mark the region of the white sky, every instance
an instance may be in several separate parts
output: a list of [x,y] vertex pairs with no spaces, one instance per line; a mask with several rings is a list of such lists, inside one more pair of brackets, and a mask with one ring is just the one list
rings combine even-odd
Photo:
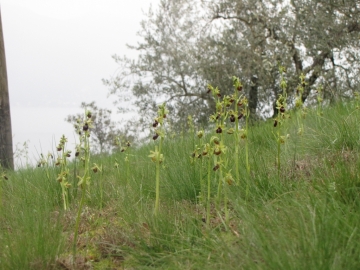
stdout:
[[126,44],[135,44],[137,40],[136,32],[140,29],[140,21],[145,18],[142,11],[147,11],[152,2],[155,8],[159,0],[4,0],[0,0],[2,21],[8,74],[14,145],[21,144],[30,139],[30,158],[41,152],[47,153],[58,141],[63,132],[68,137],[73,137],[71,125],[63,121],[66,116],[80,111],[79,106],[82,101],[89,102],[96,100],[100,107],[111,108],[115,114],[116,109],[107,97],[108,89],[102,84],[101,79],[107,79],[116,72],[117,66],[111,57],[114,54],[136,57],[136,52],[126,49]]

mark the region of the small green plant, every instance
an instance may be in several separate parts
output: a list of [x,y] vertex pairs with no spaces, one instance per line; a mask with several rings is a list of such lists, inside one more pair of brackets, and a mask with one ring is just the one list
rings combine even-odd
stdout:
[[[115,143],[120,150],[121,153],[125,153],[125,158],[124,158],[126,170],[126,183],[129,184],[130,178],[130,150],[131,143],[128,141],[124,143],[123,141],[122,143],[120,137],[116,137],[115,142]],[[118,171],[119,175],[120,178],[119,165],[116,159],[115,167]]]
[[41,153],[40,156],[41,157],[38,163],[37,162],[37,167],[44,167],[45,169],[47,179],[50,180],[50,176],[49,163],[52,162],[53,164],[53,155],[49,152],[46,157]]
[[300,78],[300,82],[297,87],[296,90],[295,107],[298,125],[298,130],[297,134],[301,136],[304,132],[303,120],[306,114],[306,110],[303,104],[302,97],[302,95],[304,91],[304,89],[307,84],[305,80],[305,76],[302,72],[299,78]]
[[[239,117],[240,117],[240,119],[245,116],[245,127],[239,130],[238,139],[237,137],[238,141],[240,139],[244,141],[245,143],[245,153],[246,171],[248,175],[248,177],[250,173],[249,152],[249,144],[248,140],[249,126],[249,121],[250,113],[248,99],[244,96],[239,100],[238,105],[241,109]],[[249,192],[249,188],[250,184],[249,181],[249,177],[248,178],[247,176],[246,185],[246,200],[247,200]]]
[[[214,160],[215,165],[216,169],[213,171],[219,171],[218,186],[217,201],[219,205],[222,186],[222,166],[219,165],[224,163],[221,160],[220,154],[226,149],[225,145],[223,143],[223,133],[225,130],[225,120],[226,118],[225,109],[228,102],[221,101],[221,96],[220,91],[218,87],[214,88],[210,85],[208,85],[208,92],[211,92],[213,96],[216,101],[216,110],[214,114],[210,115],[210,122],[215,122],[215,133],[221,137],[216,136],[212,136],[210,141],[213,148]],[[225,101],[229,101],[229,99],[226,95],[224,98]]]
[[236,182],[238,184],[240,183],[239,164],[239,120],[243,117],[243,113],[239,113],[238,108],[238,107],[242,105],[241,101],[240,103],[240,98],[238,98],[238,92],[240,92],[243,90],[243,86],[239,78],[238,78],[234,76],[233,78],[234,94],[233,96],[234,110],[229,112],[230,116],[230,122],[235,122],[234,139],[235,144],[234,159],[235,164]]
[[284,136],[282,128],[283,129],[284,122],[288,117],[287,112],[286,114],[287,109],[287,105],[286,102],[287,96],[286,92],[287,84],[284,77],[284,72],[285,74],[286,70],[284,67],[280,66],[279,69],[280,75],[281,77],[280,86],[283,91],[283,93],[279,95],[279,96],[276,102],[276,108],[278,113],[273,125],[277,130],[276,134],[275,134],[277,145],[277,156],[276,161],[278,177],[280,178],[281,164],[281,145],[284,144],[289,135],[285,135]]
[[248,100],[245,96],[239,101],[239,105],[237,106],[241,106],[241,111],[240,115],[241,117],[245,117],[245,127],[241,129],[240,130],[239,135],[240,139],[246,140],[245,141],[245,152],[246,166],[246,170],[248,174],[250,173],[249,154],[248,138],[249,126],[249,119],[250,115],[249,104]]
[[204,130],[201,130],[197,132],[197,136],[199,140],[199,145],[198,150],[199,148],[199,153],[196,153],[195,156],[197,155],[198,159],[200,159],[199,177],[200,181],[200,197],[202,202],[205,203],[206,201],[205,193],[206,195],[205,189],[206,191],[205,186],[206,186],[204,182],[203,175],[203,163],[202,154],[201,152],[204,144],[203,143]]
[[[203,145],[203,149],[201,154],[203,157],[207,157],[208,164],[207,171],[207,186],[206,195],[207,193],[206,200],[206,223],[209,228],[210,222],[210,211],[211,203],[210,205],[211,195],[211,167],[213,155],[213,150],[210,144],[208,143],[207,143]],[[216,170],[218,169],[214,167],[215,171]],[[205,196],[205,191],[204,194]]]
[[65,149],[66,147],[67,139],[63,134],[62,136],[59,143],[57,147],[57,151],[61,153],[61,155],[58,155],[55,165],[60,167],[60,172],[57,177],[57,181],[59,182],[61,186],[63,203],[64,210],[68,210],[69,206],[69,194],[68,190],[71,185],[68,181],[69,173],[68,163],[67,160],[71,155],[71,151]]
[[[75,263],[77,248],[77,239],[79,230],[80,218],[81,214],[85,201],[85,197],[87,193],[88,186],[90,185],[90,178],[91,180],[90,173],[90,130],[92,126],[92,122],[91,118],[92,116],[91,111],[85,110],[85,115],[83,119],[78,121],[78,131],[80,142],[76,149],[77,149],[76,156],[80,157],[84,168],[82,176],[76,176],[79,180],[78,185],[81,189],[82,192],[77,214],[75,226],[73,248],[73,259]],[[79,131],[79,127],[83,128]]]
[[217,195],[218,203],[220,202],[221,198],[220,199],[223,183],[223,172],[224,160],[222,157],[226,152],[227,149],[223,142],[219,140],[219,138],[215,136],[213,136],[211,140],[213,144],[213,150],[215,166],[217,169],[213,170],[219,172],[218,187],[218,191]]
[[154,129],[155,127],[155,136],[154,134],[152,138],[155,142],[160,136],[160,141],[158,146],[155,146],[155,151],[151,151],[151,153],[149,156],[151,159],[156,165],[156,192],[155,205],[154,214],[157,215],[159,211],[160,191],[160,166],[164,160],[164,158],[162,152],[162,147],[163,141],[165,137],[165,132],[164,121],[167,116],[168,112],[166,108],[166,104],[164,102],[161,106],[160,104],[158,111],[157,116],[154,120],[153,124],[152,125]]
[[91,169],[92,170],[94,174],[100,173],[101,175],[100,179],[97,182],[99,186],[100,196],[100,210],[104,209],[103,208],[103,177],[103,166],[95,163],[93,163],[93,165]]
[[213,171],[218,172],[218,186],[216,200],[216,205],[218,210],[220,210],[220,206],[222,199],[222,194],[223,196],[225,219],[226,225],[230,224],[229,223],[229,215],[227,199],[227,189],[224,176],[224,170],[227,164],[227,159],[226,155],[227,149],[226,145],[224,143],[224,132],[226,131],[231,134],[232,133],[231,129],[227,129],[225,125],[227,117],[229,116],[229,112],[227,110],[235,100],[233,96],[226,96],[221,100],[221,96],[220,92],[218,88],[214,88],[210,85],[208,85],[208,92],[211,92],[213,96],[216,100],[216,112],[210,116],[210,121],[215,122],[215,131],[217,135],[211,137],[210,143],[213,150],[214,164]]
[[118,177],[119,180],[121,176],[120,171],[120,167],[119,169],[120,166],[117,159],[115,159],[114,168],[116,168]]
[[[206,195],[205,197],[206,192],[205,185],[203,177],[203,162],[202,155],[201,150],[202,152],[203,142],[204,130],[199,130],[196,135],[199,140],[199,144],[195,146],[195,150],[192,152],[191,157],[191,163],[193,164],[194,168],[194,173],[195,171],[195,167],[197,163],[201,163],[199,165],[199,175],[200,185],[199,200],[200,202],[205,204],[206,202]],[[196,161],[200,160],[199,161],[199,162]]]
[[295,112],[297,123],[297,135],[299,139],[298,140],[300,147],[297,148],[302,149],[304,129],[304,120],[306,116],[307,113],[302,100],[302,96],[305,88],[307,84],[305,80],[305,76],[302,72],[299,78],[301,80],[296,89],[295,100]]
[[[14,158],[18,161],[16,162],[20,164],[16,167],[30,168],[31,167],[30,163],[29,154],[29,147],[30,141],[28,140],[23,143],[17,143],[15,147],[14,156]],[[25,160],[25,163],[23,163],[23,160]]]

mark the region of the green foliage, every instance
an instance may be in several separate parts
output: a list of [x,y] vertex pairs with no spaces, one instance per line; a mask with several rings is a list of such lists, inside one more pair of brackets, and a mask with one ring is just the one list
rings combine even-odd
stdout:
[[[281,151],[281,162],[280,178],[276,163],[277,149],[273,134],[273,121],[247,126],[247,142],[239,138],[238,178],[246,180],[247,187],[229,176],[228,172],[236,176],[234,136],[225,132],[214,135],[220,125],[226,131],[233,123],[228,119],[206,128],[200,133],[194,128],[192,133],[167,136],[161,147],[161,153],[165,158],[161,164],[161,179],[158,183],[161,191],[161,198],[156,216],[153,209],[156,198],[157,173],[149,154],[154,148],[153,142],[132,148],[130,153],[118,151],[111,155],[90,155],[86,132],[80,141],[78,161],[67,162],[67,182],[72,183],[80,181],[81,199],[72,189],[77,188],[76,184],[69,188],[69,209],[63,211],[62,188],[56,180],[59,170],[50,156],[39,167],[4,173],[8,179],[0,182],[2,193],[2,210],[0,214],[0,269],[72,269],[91,268],[95,269],[118,268],[151,269],[358,269],[360,249],[359,215],[360,195],[359,116],[357,100],[349,103],[342,103],[322,108],[323,115],[319,115],[316,110],[309,110],[302,122],[304,129],[302,135],[298,134],[297,111],[288,111],[290,117],[286,122],[286,130],[290,136]],[[216,140],[224,146],[219,157],[214,161]],[[221,203],[216,205],[219,180],[221,184]],[[195,143],[200,158],[195,156],[196,163],[192,163]],[[74,238],[77,249],[75,257],[71,256]],[[83,118],[82,129],[89,120],[87,113]],[[249,145],[248,162],[246,156],[246,142]],[[207,199],[199,201],[200,191]],[[245,120],[241,118],[239,125],[246,125]],[[212,169],[220,162],[218,172]],[[207,186],[203,191],[201,177]],[[252,170],[247,172],[247,162]],[[218,174],[222,166],[223,175]],[[298,143],[300,135],[302,142]]]
[[156,128],[154,137],[153,138],[154,141],[158,139],[158,137],[160,137],[160,141],[158,146],[155,146],[155,151],[151,151],[151,153],[149,156],[151,159],[156,165],[156,191],[155,208],[154,212],[156,216],[159,211],[160,195],[160,167],[164,160],[164,156],[162,153],[162,149],[163,141],[165,137],[166,133],[165,128],[165,119],[167,118],[168,110],[166,109],[166,105],[164,102],[163,104],[159,106],[157,117],[154,119],[153,128]]
[[[69,170],[67,166],[68,161],[67,160],[71,155],[71,151],[65,149],[66,147],[67,139],[63,134],[57,147],[57,151],[61,153],[58,157],[56,161],[55,165],[60,167],[60,172],[56,180],[59,182],[62,190],[62,194],[63,204],[64,210],[67,210],[69,206],[69,201],[68,197],[69,193],[68,192],[68,188],[72,185],[68,182]],[[39,165],[48,165],[47,161],[40,161]]]
[[[89,110],[85,110],[84,116],[76,122],[79,124],[76,128],[78,132],[80,144],[76,147],[79,152],[78,156],[81,160],[83,171],[81,175],[76,175],[79,181],[78,180],[77,186],[81,188],[81,197],[77,213],[74,233],[73,246],[73,263],[76,263],[76,258],[78,241],[78,236],[80,223],[80,219],[85,202],[86,195],[89,189],[91,177],[90,174],[90,139],[92,124],[92,112]],[[99,169],[97,165],[93,167],[93,171],[97,172]],[[100,208],[102,208],[102,200],[100,200]]]
[[[230,79],[234,74],[241,79],[252,116],[256,120],[256,114],[262,117],[277,116],[275,101],[285,88],[288,97],[287,104],[302,103],[311,104],[316,103],[315,89],[323,85],[323,99],[327,102],[332,102],[345,97],[350,97],[360,88],[359,73],[360,69],[359,46],[360,24],[357,19],[360,13],[357,1],[298,0],[290,1],[244,1],[222,0],[209,1],[187,0],[163,0],[155,9],[150,9],[143,21],[139,33],[139,44],[129,47],[139,53],[136,59],[114,55],[114,59],[119,65],[120,72],[104,82],[109,88],[110,93],[118,96],[119,100],[131,100],[144,124],[155,116],[159,101],[166,101],[170,114],[169,119],[179,131],[186,124],[186,117],[190,114],[196,123],[203,124],[207,122],[207,116],[215,111],[216,99],[206,94],[204,87],[207,83],[219,87],[223,95],[230,95],[234,89]],[[281,75],[278,69],[279,63],[287,67],[287,84],[280,87]],[[300,74],[303,79],[301,94],[296,93]]]

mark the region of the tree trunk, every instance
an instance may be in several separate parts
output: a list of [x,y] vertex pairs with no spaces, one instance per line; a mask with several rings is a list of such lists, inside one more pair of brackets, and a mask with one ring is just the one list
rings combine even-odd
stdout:
[[258,79],[257,75],[253,75],[251,79],[251,87],[249,93],[249,104],[250,116],[253,118],[251,119],[255,119],[257,118],[256,111],[258,103]]
[[14,170],[13,155],[12,135],[11,124],[10,106],[9,97],[8,86],[5,53],[3,33],[2,27],[1,16],[1,9],[0,12],[0,165],[5,168]]

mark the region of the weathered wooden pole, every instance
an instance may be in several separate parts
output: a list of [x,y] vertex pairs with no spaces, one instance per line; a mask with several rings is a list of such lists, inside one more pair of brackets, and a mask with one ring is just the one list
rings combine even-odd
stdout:
[[13,155],[12,134],[11,124],[10,105],[8,86],[7,74],[5,53],[4,40],[2,27],[1,12],[0,8],[0,165],[4,168],[10,169],[14,169]]

